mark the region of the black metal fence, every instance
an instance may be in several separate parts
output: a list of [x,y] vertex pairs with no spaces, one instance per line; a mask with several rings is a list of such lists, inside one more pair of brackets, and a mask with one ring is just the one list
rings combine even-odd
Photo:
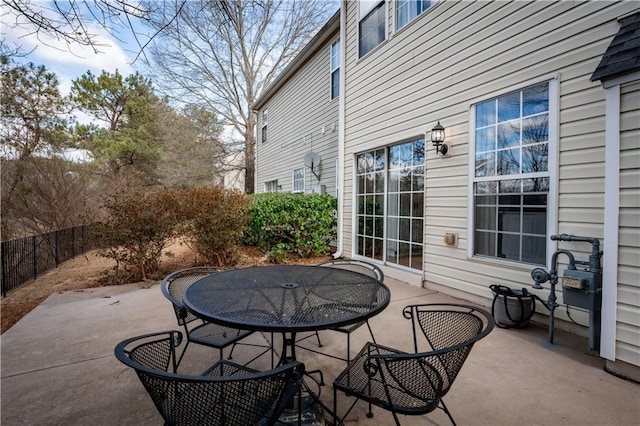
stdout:
[[82,254],[96,247],[95,240],[92,235],[93,227],[89,225],[83,225],[32,236],[1,242],[0,250],[1,264],[0,270],[1,282],[1,293],[3,297],[9,292],[34,279],[39,275],[57,266],[63,262]]

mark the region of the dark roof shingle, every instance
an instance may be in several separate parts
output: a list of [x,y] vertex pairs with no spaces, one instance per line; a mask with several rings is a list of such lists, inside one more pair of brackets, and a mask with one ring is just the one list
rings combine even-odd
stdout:
[[621,27],[615,36],[608,47],[595,71],[590,78],[591,81],[600,80],[604,80],[640,69],[640,13],[639,13],[620,19]]

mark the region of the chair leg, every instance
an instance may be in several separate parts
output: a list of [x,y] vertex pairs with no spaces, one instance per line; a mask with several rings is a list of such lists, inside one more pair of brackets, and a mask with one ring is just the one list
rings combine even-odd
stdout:
[[[317,383],[321,386],[323,386],[325,385],[323,372],[320,370],[312,370],[305,372],[305,374],[310,377]],[[319,378],[319,380],[317,380],[314,378],[313,378],[312,374],[318,374]]]
[[377,344],[375,337],[368,321],[367,319],[366,324],[367,326],[369,331],[372,338],[373,343],[376,344]]
[[334,425],[338,425],[338,421],[341,420],[338,415],[337,412],[337,390],[334,386],[333,391],[333,419]]
[[451,422],[454,426],[458,426],[457,425],[452,416],[450,412],[446,406],[443,400],[441,400],[442,408],[448,416]]
[[[230,360],[232,359],[232,355],[234,350],[236,346],[236,343],[233,343],[231,350],[229,354],[228,359]],[[222,358],[222,349],[220,349],[221,353],[221,360]]]
[[320,340],[319,334],[317,330],[316,329],[315,333],[318,343],[318,347],[322,347],[323,346]]
[[189,341],[188,339],[187,339],[184,347],[175,365],[176,371],[178,367],[179,366],[184,355],[185,354],[190,342]]
[[271,347],[271,368],[273,369],[275,364],[274,363],[274,352],[275,352],[273,348],[274,344],[274,334],[275,333],[271,332],[271,339],[270,343]]

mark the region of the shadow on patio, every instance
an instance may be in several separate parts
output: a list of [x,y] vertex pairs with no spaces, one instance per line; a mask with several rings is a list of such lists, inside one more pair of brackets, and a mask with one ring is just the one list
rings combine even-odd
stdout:
[[[158,284],[148,288],[132,285],[99,288],[53,295],[4,334],[1,339],[1,424],[6,425],[161,425],[162,420],[134,372],[116,360],[113,354],[114,345],[125,338],[149,332],[178,329],[170,303],[161,294]],[[547,329],[533,325],[523,330],[496,329],[487,337],[476,344],[445,400],[458,425],[636,425],[640,416],[640,386],[608,374],[603,369],[603,360],[589,352],[586,339],[556,331],[553,346],[547,343]],[[391,288],[392,302],[384,312],[370,320],[378,343],[402,349],[411,348],[410,322],[402,317],[402,308],[407,304],[456,301],[449,297],[390,279],[385,282]],[[310,369],[321,368],[324,372],[327,385],[322,389],[321,400],[332,407],[332,380],[344,366],[344,362],[301,350],[297,356]],[[360,402],[347,419],[347,424],[370,425],[386,425],[394,423],[390,414],[374,407],[374,419],[365,417],[367,403]],[[197,371],[214,361],[218,351],[191,344],[182,367]],[[327,331],[321,333],[324,351],[345,355],[346,335]],[[429,415],[418,417],[400,417],[406,425],[446,425],[450,422],[443,411],[437,410]],[[370,337],[365,326],[351,335],[352,353],[356,353]],[[240,362],[251,355],[245,347],[237,347],[233,360]],[[339,392],[339,413],[352,401]],[[263,357],[254,368],[268,368],[270,357]],[[264,342],[264,336],[255,332],[249,339]],[[305,344],[316,345],[310,338]]]

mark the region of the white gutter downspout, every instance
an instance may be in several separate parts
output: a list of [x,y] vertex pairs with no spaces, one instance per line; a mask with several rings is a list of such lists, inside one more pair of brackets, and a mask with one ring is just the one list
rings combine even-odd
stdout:
[[345,50],[346,26],[346,0],[341,4],[340,13],[340,38],[341,68],[339,84],[341,92],[339,98],[338,135],[338,159],[336,183],[338,207],[337,228],[337,249],[333,256],[335,258],[339,258],[343,256],[344,242],[344,222],[343,218],[344,212],[344,173],[345,169],[344,165],[345,147],[345,117],[346,91],[345,82],[346,54]]
[[620,186],[619,181],[620,159],[620,85],[604,83],[606,103],[605,110],[605,164],[604,221],[603,264],[603,280],[602,297],[600,357],[615,361],[616,343],[616,320],[618,276],[619,205],[619,194]]

